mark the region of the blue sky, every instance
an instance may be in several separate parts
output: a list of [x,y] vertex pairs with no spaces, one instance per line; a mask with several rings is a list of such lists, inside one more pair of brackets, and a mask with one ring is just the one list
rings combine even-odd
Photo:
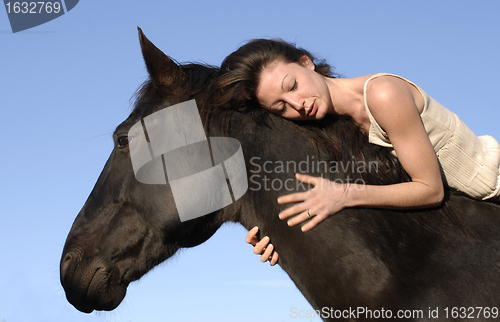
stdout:
[[197,61],[218,65],[227,54],[249,39],[260,37],[279,37],[296,43],[332,63],[340,74],[350,77],[379,72],[395,73],[412,80],[441,103],[459,115],[477,135],[490,134],[500,139],[500,105],[498,95],[500,68],[500,40],[500,1],[383,1],[224,1],[81,1],[72,11],[46,24],[15,34],[11,32],[6,12],[0,9],[0,96],[2,149],[0,153],[0,321],[108,321],[112,322],[163,321],[320,321],[312,318],[292,318],[290,309],[307,310],[311,308],[280,267],[262,264],[244,241],[245,230],[237,224],[224,225],[206,244],[182,252],[130,286],[125,301],[112,313],[82,314],[68,304],[59,281],[58,265],[65,239],[74,219],[84,203],[112,149],[111,133],[130,111],[129,97],[147,77],[140,53],[136,27],[140,26],[149,38],[163,51],[180,62]]

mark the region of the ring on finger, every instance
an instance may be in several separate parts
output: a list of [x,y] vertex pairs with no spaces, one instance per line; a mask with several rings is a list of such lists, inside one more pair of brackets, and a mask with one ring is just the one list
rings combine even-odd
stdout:
[[306,211],[306,212],[308,219],[312,217],[311,216],[308,208]]

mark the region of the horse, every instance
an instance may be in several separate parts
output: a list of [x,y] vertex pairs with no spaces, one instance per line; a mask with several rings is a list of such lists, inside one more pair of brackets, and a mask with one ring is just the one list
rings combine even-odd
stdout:
[[[210,238],[224,222],[236,222],[248,229],[258,225],[260,237],[271,236],[273,244],[280,255],[279,264],[323,320],[361,321],[394,318],[422,321],[464,320],[472,315],[481,322],[497,316],[500,303],[500,243],[497,232],[500,225],[500,208],[496,204],[476,201],[454,192],[447,192],[446,201],[437,208],[415,210],[348,208],[330,217],[309,232],[302,232],[299,226],[290,227],[275,214],[287,207],[276,203],[277,196],[296,191],[308,190],[292,177],[297,170],[327,177],[331,180],[361,180],[369,184],[385,184],[409,180],[395,158],[383,148],[372,146],[351,120],[340,117],[329,123],[335,135],[331,138],[338,150],[333,154],[322,146],[315,146],[297,129],[302,126],[265,112],[265,116],[246,112],[244,108],[230,111],[210,105],[210,87],[218,72],[217,68],[199,64],[178,64],[151,43],[139,28],[140,43],[149,78],[137,92],[135,106],[129,117],[117,127],[113,135],[115,146],[90,195],[75,220],[66,240],[60,261],[60,279],[68,301],[78,310],[89,313],[95,310],[113,310],[120,304],[130,283],[139,279],[151,269],[169,258],[182,248],[195,247]],[[187,221],[180,221],[170,184],[143,184],[135,178],[130,156],[128,132],[134,123],[163,108],[195,98],[208,136],[228,136],[238,140],[243,151],[249,184],[248,189],[242,197],[226,207]],[[418,314],[406,316],[409,309]],[[370,164],[377,168],[367,169]]]

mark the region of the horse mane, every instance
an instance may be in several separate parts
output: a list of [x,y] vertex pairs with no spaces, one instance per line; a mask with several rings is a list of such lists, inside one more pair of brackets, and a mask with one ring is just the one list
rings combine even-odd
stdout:
[[[138,117],[143,117],[154,112],[160,104],[164,106],[166,100],[173,104],[195,98],[206,130],[216,115],[223,135],[229,134],[233,113],[248,113],[252,119],[263,126],[275,128],[276,122],[281,122],[299,134],[309,142],[318,158],[335,161],[345,164],[349,162],[362,163],[376,162],[378,171],[358,172],[339,172],[334,179],[344,180],[348,175],[352,180],[361,179],[368,185],[385,185],[412,181],[395,156],[391,154],[389,149],[369,143],[367,136],[351,117],[343,115],[337,116],[327,115],[323,120],[307,121],[291,121],[270,113],[259,107],[249,106],[250,102],[233,102],[222,105],[213,104],[214,92],[212,85],[219,72],[218,68],[210,65],[194,63],[188,63],[180,66],[184,73],[182,89],[174,89],[154,83],[151,79],[146,80],[138,89],[130,100],[134,103],[131,115]],[[473,232],[458,213],[454,211],[449,202],[451,192],[444,181],[445,187],[445,197],[443,203],[434,209],[440,210],[443,216],[439,216],[433,211],[401,209],[401,214],[407,222],[416,223],[431,231],[442,234],[443,219],[448,219],[449,223],[456,226],[467,236],[475,237]]]
[[157,106],[158,103],[162,103],[166,100],[170,101],[172,105],[178,103],[195,98],[199,106],[201,100],[202,106],[206,106],[206,101],[204,93],[208,89],[215,78],[219,70],[217,67],[206,64],[196,63],[188,63],[179,65],[183,73],[181,78],[182,82],[182,89],[174,88],[160,84],[156,84],[150,77],[135,91],[130,100],[133,107],[131,115],[141,116],[142,117],[152,113]]

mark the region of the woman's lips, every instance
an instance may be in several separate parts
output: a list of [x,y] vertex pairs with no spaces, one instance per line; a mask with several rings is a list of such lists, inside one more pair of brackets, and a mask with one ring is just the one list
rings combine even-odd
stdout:
[[315,115],[315,114],[317,110],[316,100],[314,100],[309,110],[307,115],[310,117]]

